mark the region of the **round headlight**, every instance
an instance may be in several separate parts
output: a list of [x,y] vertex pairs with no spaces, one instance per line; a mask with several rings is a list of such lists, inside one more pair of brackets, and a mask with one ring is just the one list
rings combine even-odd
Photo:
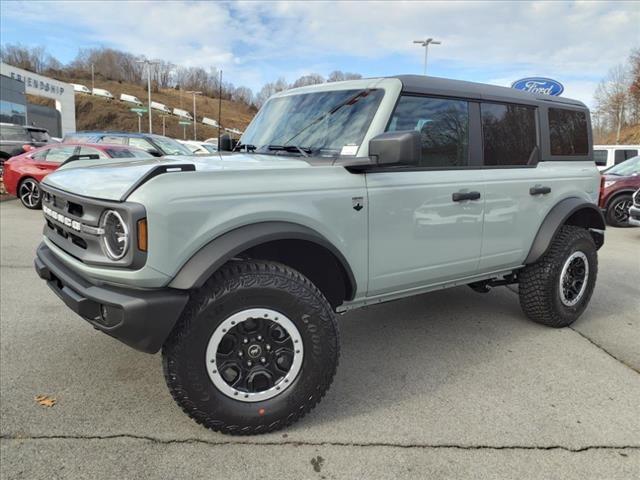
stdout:
[[103,230],[102,239],[107,255],[114,260],[120,260],[126,253],[129,246],[129,232],[128,227],[119,213],[112,210],[108,210],[104,214],[101,220],[101,227]]

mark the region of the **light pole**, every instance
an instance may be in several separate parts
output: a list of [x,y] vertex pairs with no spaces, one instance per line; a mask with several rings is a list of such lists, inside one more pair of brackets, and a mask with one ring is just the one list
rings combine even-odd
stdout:
[[94,65],[92,62],[91,66],[91,70],[92,86],[92,94],[95,87],[94,80]]
[[437,45],[439,45],[443,42],[439,41],[436,41],[432,38],[428,38],[424,40],[414,40],[413,43],[415,44],[419,44],[425,48],[424,67],[424,75],[426,75],[427,71],[428,48],[430,44]]
[[199,91],[188,91],[185,93],[191,93],[193,96],[193,123],[194,137],[194,141],[196,141],[197,128],[196,105],[196,95],[202,95],[203,92]]
[[152,133],[152,124],[151,101],[151,66],[160,63],[158,62],[153,62],[147,59],[142,60],[137,60],[136,63],[141,63],[147,66],[148,74],[148,107],[149,129],[149,133]]

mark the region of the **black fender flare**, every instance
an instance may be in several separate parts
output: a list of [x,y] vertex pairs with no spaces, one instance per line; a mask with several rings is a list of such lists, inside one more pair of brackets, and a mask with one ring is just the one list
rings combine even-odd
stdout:
[[535,262],[545,254],[559,230],[565,224],[580,226],[584,227],[590,230],[598,249],[604,242],[605,221],[601,211],[595,204],[588,202],[581,198],[575,197],[571,197],[561,201],[552,208],[543,221],[537,233],[530,250],[525,260],[524,264],[530,264]]
[[274,221],[256,223],[237,228],[221,235],[208,243],[192,256],[182,267],[170,283],[169,287],[183,290],[201,287],[212,274],[228,261],[247,249],[268,242],[278,240],[305,240],[319,245],[325,248],[335,256],[345,273],[349,293],[348,300],[352,299],[357,287],[355,277],[346,259],[338,249],[322,235],[310,228],[295,223]]

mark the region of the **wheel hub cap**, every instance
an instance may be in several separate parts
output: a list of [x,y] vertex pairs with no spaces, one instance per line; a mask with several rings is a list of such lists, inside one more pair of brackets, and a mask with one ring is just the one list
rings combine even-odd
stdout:
[[293,383],[301,368],[304,353],[302,339],[298,330],[291,320],[282,314],[270,309],[256,308],[242,311],[230,316],[217,327],[208,343],[205,356],[205,364],[212,383],[224,394],[239,401],[254,402],[267,400],[281,393]]
[[589,276],[589,264],[586,255],[580,251],[576,251],[569,256],[565,262],[560,277],[560,283],[559,287],[560,299],[565,306],[571,307],[577,304],[583,296],[586,289]]

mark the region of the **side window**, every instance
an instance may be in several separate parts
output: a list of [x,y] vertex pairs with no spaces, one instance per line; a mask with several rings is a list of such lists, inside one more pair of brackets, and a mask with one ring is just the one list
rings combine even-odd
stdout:
[[83,147],[80,147],[79,155],[98,155],[99,160],[100,159],[107,159],[109,158],[105,153],[100,150],[95,148],[82,146]]
[[77,147],[75,146],[70,146],[54,148],[50,149],[46,157],[47,162],[62,163],[74,154],[74,152]]
[[594,158],[594,161],[597,166],[606,166],[607,164],[608,152],[607,150],[594,150],[593,154]]
[[47,148],[40,151],[32,155],[31,156],[32,159],[38,161],[45,161],[47,155],[50,149]]
[[27,132],[25,128],[20,126],[2,125],[0,128],[0,139],[6,141],[13,141],[30,142],[31,139]]
[[102,137],[97,141],[97,143],[118,144],[122,145],[125,144],[126,137],[116,136],[111,136],[107,135]]
[[130,146],[140,148],[146,151],[152,150],[157,150],[150,142],[143,138],[141,138],[133,137],[129,139],[129,144]]
[[496,166],[507,165],[532,165],[537,163],[536,109],[532,107],[509,104],[483,103],[481,109],[484,158],[484,165]]
[[398,131],[415,130],[420,132],[422,141],[422,153],[420,167],[456,167],[467,166],[469,162],[469,107],[467,101],[411,96],[402,96],[399,101],[393,114],[387,131]]
[[615,149],[614,163],[617,164],[622,162],[628,159],[638,155],[638,150],[632,149],[617,149],[616,151]]
[[566,156],[579,156],[588,154],[588,140],[587,119],[585,111],[580,111],[556,108],[549,108],[548,113],[551,155]]

